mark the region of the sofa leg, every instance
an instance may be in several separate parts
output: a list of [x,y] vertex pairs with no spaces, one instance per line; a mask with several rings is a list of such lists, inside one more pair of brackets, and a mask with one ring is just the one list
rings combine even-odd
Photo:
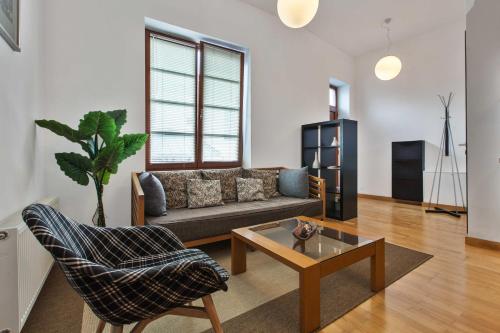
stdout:
[[102,333],[104,330],[106,323],[104,320],[100,319],[96,330],[96,333]]
[[123,333],[123,326],[118,326],[112,325],[111,327],[111,331],[109,332],[114,333]]
[[202,297],[203,304],[211,322],[213,329],[215,333],[223,333],[223,330],[219,319],[216,310],[215,305],[210,294],[206,296]]

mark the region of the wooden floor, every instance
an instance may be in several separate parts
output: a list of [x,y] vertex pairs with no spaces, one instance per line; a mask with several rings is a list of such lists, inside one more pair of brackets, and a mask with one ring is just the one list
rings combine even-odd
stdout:
[[463,244],[466,231],[466,216],[458,219],[441,215],[425,214],[423,207],[368,199],[359,199],[359,218],[345,223],[353,225],[361,231],[385,236],[386,241],[434,255],[434,258],[410,273],[326,328],[321,332],[500,332],[500,252],[478,248]]

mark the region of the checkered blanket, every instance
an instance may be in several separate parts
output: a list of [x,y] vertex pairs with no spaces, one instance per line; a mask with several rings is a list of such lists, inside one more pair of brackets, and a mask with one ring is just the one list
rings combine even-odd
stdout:
[[178,238],[165,227],[156,226],[101,228],[80,224],[66,217],[52,207],[40,204],[27,206],[23,212],[23,219],[37,239],[52,255],[64,272],[69,283],[80,295],[97,316],[107,322],[116,325],[128,324],[159,315],[171,309],[219,290],[227,290],[226,282],[229,277],[228,272],[202,251],[197,249],[186,249]]

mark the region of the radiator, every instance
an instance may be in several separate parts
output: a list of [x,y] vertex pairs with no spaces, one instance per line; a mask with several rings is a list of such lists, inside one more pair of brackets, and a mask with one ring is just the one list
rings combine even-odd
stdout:
[[[22,219],[21,210],[0,222],[0,332],[5,329],[13,333],[19,333],[24,325],[53,264],[53,260],[50,254],[43,248],[30,231]],[[38,202],[58,207],[58,200],[54,198],[47,198]]]

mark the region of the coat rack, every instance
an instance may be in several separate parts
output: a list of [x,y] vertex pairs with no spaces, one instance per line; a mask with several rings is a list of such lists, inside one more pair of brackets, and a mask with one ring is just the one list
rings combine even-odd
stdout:
[[[428,209],[426,209],[426,213],[436,213],[447,214],[456,217],[460,217],[461,214],[467,214],[460,176],[458,166],[453,136],[449,120],[450,118],[450,106],[454,96],[453,93],[450,93],[447,100],[444,96],[438,95],[438,96],[445,109],[445,119],[439,152],[436,164],[429,201]],[[443,161],[444,156],[449,157],[450,153],[451,174],[453,182],[454,204],[455,202],[454,210],[450,210],[439,207],[439,202],[440,198]],[[437,199],[434,207],[432,210],[432,200],[437,179]],[[460,211],[457,199],[457,183],[460,192],[462,209]],[[457,181],[454,180],[456,175]],[[451,144],[451,151],[450,148],[450,142]]]

